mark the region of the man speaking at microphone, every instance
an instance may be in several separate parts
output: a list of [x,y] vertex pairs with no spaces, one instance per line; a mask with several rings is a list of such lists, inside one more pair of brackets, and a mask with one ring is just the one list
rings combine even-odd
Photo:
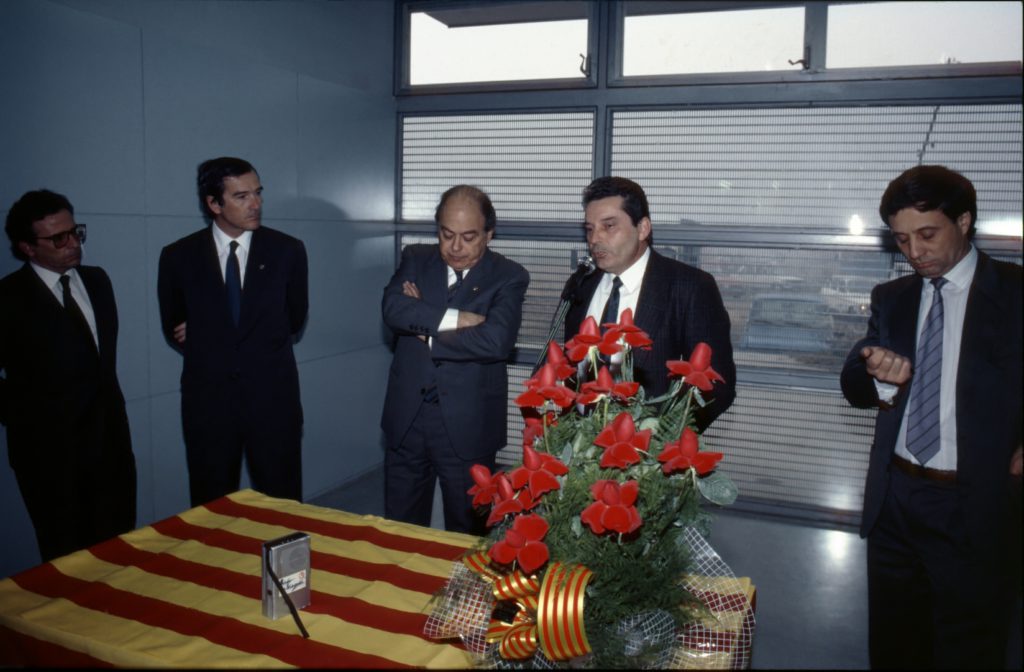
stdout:
[[[602,177],[594,180],[584,191],[585,227],[589,251],[598,270],[584,277],[566,314],[565,340],[575,335],[586,318],[591,315],[599,324],[618,321],[622,312],[631,307],[635,324],[646,332],[654,342],[650,350],[633,350],[634,379],[641,384],[649,398],[666,393],[670,382],[665,361],[689,357],[697,343],[706,342],[712,349],[712,367],[726,379],[711,392],[702,394],[709,403],[695,413],[698,427],[701,431],[730,406],[735,396],[735,369],[730,338],[730,321],[714,278],[706,272],[660,255],[651,248],[652,227],[646,194],[638,184],[622,177]],[[612,366],[616,365],[621,354],[612,356]]]

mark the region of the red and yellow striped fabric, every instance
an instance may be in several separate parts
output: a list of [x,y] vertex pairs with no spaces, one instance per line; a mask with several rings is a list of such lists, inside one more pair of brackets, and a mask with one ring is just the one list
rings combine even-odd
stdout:
[[[0,581],[0,666],[237,667],[470,668],[473,657],[456,642],[437,642],[422,635],[431,596],[445,585],[453,562],[478,538],[282,500],[245,490]],[[260,543],[294,531],[307,532],[311,538],[311,604],[299,612],[311,638],[304,639],[289,616],[273,621],[261,615]]]

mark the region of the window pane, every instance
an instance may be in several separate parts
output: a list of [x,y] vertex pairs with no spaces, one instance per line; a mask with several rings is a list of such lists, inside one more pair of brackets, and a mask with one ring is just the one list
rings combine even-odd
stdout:
[[884,2],[868,4],[834,5],[829,7],[826,64],[828,68],[837,68],[1011,61],[1020,62],[1022,54],[1022,6],[1020,2]]
[[803,58],[804,11],[801,7],[727,11],[674,13],[652,13],[651,3],[643,3],[632,10],[627,3],[624,21],[623,76],[765,71],[800,70],[801,66],[787,63]]
[[414,12],[410,18],[410,84],[414,85],[570,78],[583,79],[580,54],[587,54],[588,27],[586,4],[581,2],[498,4],[475,8]]

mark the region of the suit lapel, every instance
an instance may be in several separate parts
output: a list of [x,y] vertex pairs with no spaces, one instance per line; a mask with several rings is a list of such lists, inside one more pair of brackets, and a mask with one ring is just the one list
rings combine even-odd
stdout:
[[[912,280],[903,287],[893,299],[894,308],[889,337],[891,345],[891,349],[898,353],[907,355],[913,364],[916,357],[917,324],[921,298],[922,280],[916,273]],[[884,334],[881,342],[885,343]]]
[[78,272],[88,295],[90,303],[92,307],[97,334],[97,350],[101,354],[108,350],[111,344],[111,336],[110,329],[113,325],[108,313],[110,307],[99,291],[91,271],[87,270],[84,272],[80,266]]

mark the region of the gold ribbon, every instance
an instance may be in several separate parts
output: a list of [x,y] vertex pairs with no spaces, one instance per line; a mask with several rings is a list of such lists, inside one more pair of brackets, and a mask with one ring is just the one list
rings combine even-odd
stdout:
[[497,599],[515,601],[519,608],[511,623],[492,618],[485,639],[490,643],[498,643],[500,656],[507,659],[521,660],[531,657],[539,647],[549,660],[560,661],[582,656],[591,651],[584,627],[584,609],[585,587],[594,574],[584,566],[567,567],[561,563],[551,563],[541,582],[518,571],[508,574],[502,574],[490,568],[489,559],[485,552],[478,552],[462,559],[466,566],[492,584],[492,592]]

